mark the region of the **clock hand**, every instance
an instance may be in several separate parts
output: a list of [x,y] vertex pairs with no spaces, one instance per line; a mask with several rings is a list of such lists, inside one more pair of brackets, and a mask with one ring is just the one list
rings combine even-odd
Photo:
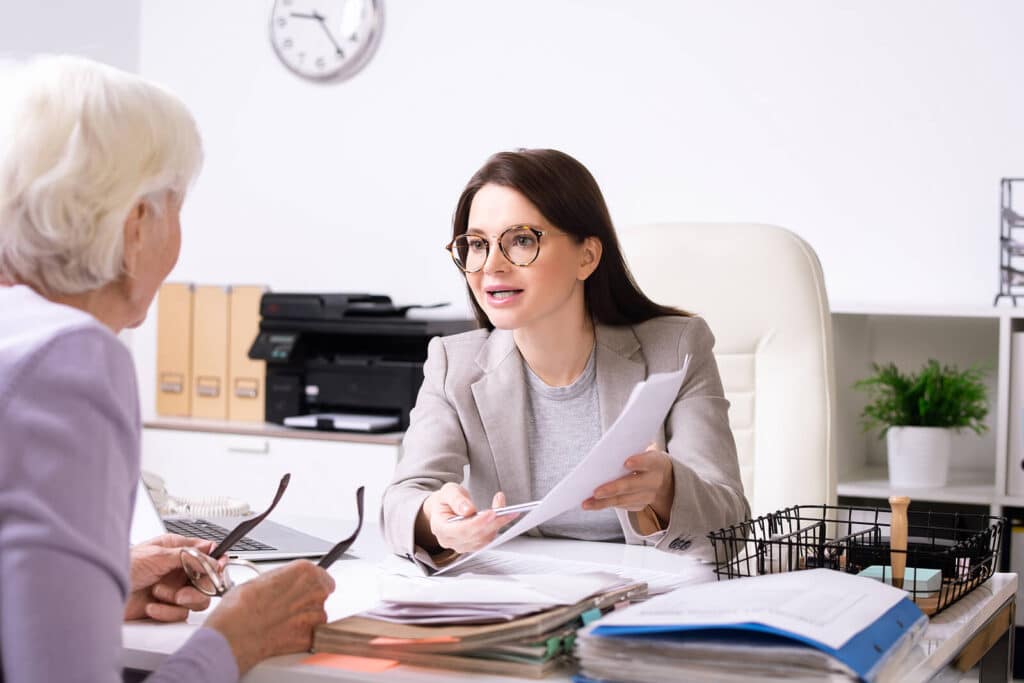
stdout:
[[324,31],[336,50],[337,54],[344,58],[344,53],[327,26],[323,16],[314,11],[313,15],[319,22]]
[[311,19],[322,20],[322,17],[315,12],[311,14],[300,13],[296,12],[291,12],[290,16],[298,18]]

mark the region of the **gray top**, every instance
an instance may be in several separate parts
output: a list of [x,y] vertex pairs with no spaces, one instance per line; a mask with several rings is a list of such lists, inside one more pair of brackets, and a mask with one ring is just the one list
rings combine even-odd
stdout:
[[[122,624],[129,583],[129,528],[140,464],[140,420],[134,367],[129,352],[110,330],[82,311],[48,301],[26,286],[0,287],[0,588],[0,681],[121,681]],[[173,681],[237,681],[237,666],[227,641],[215,630],[201,627],[179,651],[169,656],[148,681],[153,683]]]
[[[528,447],[532,498],[540,500],[581,461],[601,437],[599,401],[596,380],[596,356],[592,350],[585,369],[571,385],[560,387],[549,386],[529,368],[528,364],[523,363],[527,379],[528,415]],[[539,526],[539,531],[546,536],[602,541],[623,541],[622,529],[614,510],[586,511],[577,507]]]

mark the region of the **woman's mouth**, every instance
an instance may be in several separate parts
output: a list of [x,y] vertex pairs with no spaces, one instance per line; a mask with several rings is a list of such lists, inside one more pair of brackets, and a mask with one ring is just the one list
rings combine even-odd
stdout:
[[523,290],[519,289],[496,289],[486,291],[486,298],[489,304],[499,305],[507,304],[515,300],[522,294]]

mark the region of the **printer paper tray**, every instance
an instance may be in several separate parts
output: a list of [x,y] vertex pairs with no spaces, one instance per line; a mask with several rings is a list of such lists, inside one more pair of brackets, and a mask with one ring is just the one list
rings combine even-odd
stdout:
[[285,426],[310,429],[367,432],[374,432],[393,431],[399,428],[400,420],[399,416],[350,413],[317,413],[311,414],[286,417],[283,422]]

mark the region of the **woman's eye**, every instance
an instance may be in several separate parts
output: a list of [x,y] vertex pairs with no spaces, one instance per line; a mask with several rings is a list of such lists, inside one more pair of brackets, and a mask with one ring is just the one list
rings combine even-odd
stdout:
[[515,246],[520,247],[529,247],[534,244],[534,240],[532,236],[521,235],[516,237],[515,242]]
[[483,251],[486,247],[485,241],[480,239],[472,239],[468,241],[468,245],[471,250],[478,251]]

